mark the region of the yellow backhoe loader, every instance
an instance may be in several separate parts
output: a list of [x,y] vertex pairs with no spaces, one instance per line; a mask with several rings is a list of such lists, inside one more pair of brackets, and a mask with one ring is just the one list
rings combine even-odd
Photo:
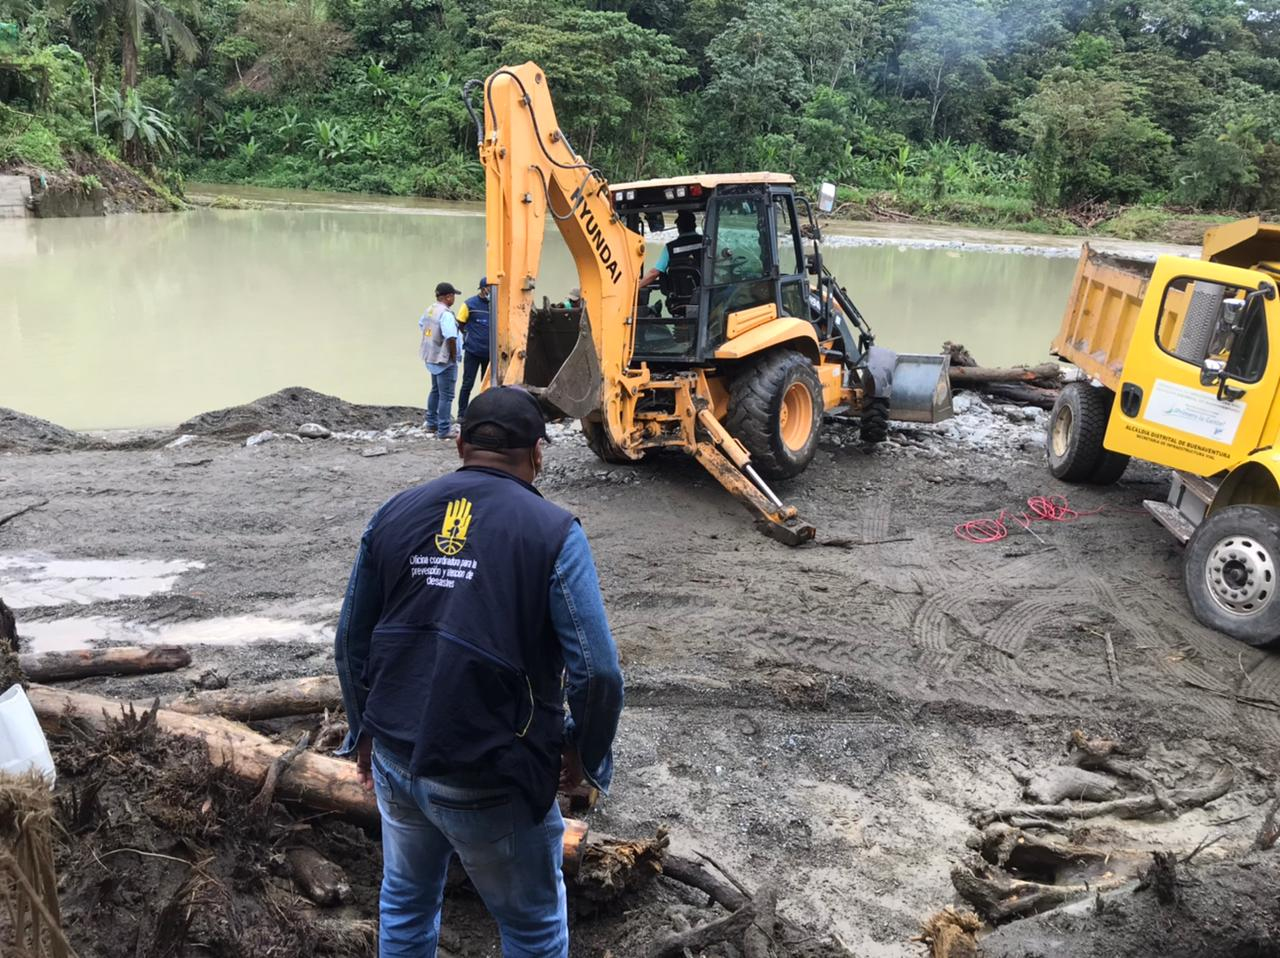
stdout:
[[[633,461],[656,449],[678,449],[692,455],[754,514],[763,531],[792,546],[813,538],[816,531],[774,493],[765,480],[788,478],[804,470],[816,452],[823,415],[860,416],[864,441],[883,441],[889,418],[931,422],[951,415],[949,380],[944,356],[900,356],[875,345],[869,328],[847,294],[824,266],[813,206],[795,193],[792,176],[772,173],[691,176],[610,186],[571,146],[558,124],[545,74],[535,63],[497,69],[486,81],[469,81],[463,93],[477,130],[486,183],[486,262],[493,306],[491,382],[530,388],[552,417],[579,418],[592,450],[609,462]],[[534,301],[548,216],[559,229],[577,267],[582,305],[573,309]],[[645,233],[666,233],[672,215],[686,228],[668,242],[665,269],[644,278]],[[481,88],[483,117],[472,102]]]

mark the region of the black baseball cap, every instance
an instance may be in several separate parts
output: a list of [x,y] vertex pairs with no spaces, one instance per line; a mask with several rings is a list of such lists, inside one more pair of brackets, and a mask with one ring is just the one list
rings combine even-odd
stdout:
[[[461,431],[463,441],[478,448],[496,450],[533,448],[540,439],[546,439],[545,421],[540,405],[533,395],[518,386],[501,386],[487,389],[471,400],[464,415]],[[498,430],[485,430],[477,436],[479,426],[496,426]]]
[[450,282],[440,282],[435,289],[435,295],[438,297],[450,294],[459,294],[463,291],[458,290]]

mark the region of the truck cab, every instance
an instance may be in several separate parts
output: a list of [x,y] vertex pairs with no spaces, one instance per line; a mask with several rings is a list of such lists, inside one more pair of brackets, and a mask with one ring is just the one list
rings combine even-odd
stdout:
[[1051,412],[1046,445],[1050,470],[1061,480],[1102,484],[1118,480],[1132,456],[1173,470],[1168,497],[1143,503],[1152,516],[1185,546],[1184,581],[1194,614],[1206,625],[1258,646],[1280,640],[1280,452],[1275,447],[1280,428],[1280,226],[1252,218],[1207,231],[1200,258],[1161,256],[1153,266],[1104,256],[1085,247],[1053,351],[1086,375],[1065,387]]

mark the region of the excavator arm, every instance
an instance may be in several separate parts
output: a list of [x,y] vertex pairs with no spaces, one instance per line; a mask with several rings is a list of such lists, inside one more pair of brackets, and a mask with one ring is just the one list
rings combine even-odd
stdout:
[[[557,122],[545,75],[535,63],[497,69],[484,83],[484,117],[479,150],[486,177],[486,275],[496,289],[492,328],[495,384],[521,384],[541,397],[547,405],[569,417],[601,419],[610,445],[631,458],[640,455],[627,440],[621,405],[629,390],[633,394],[645,377],[628,371],[634,343],[638,283],[644,260],[644,238],[626,227],[613,210],[607,181],[575,152]],[[548,218],[556,224],[574,260],[584,303],[581,316],[550,315],[535,308],[535,291]]]
[[[574,151],[558,124],[545,76],[535,63],[497,69],[483,84],[483,122],[471,103],[480,81],[468,82],[463,94],[477,127],[480,158],[486,174],[486,274],[494,289],[491,327],[494,385],[524,385],[556,414],[587,420],[610,457],[639,460],[649,446],[683,447],[744,505],[768,535],[795,546],[813,538],[815,530],[773,494],[751,466],[748,452],[709,411],[708,389],[702,374],[654,382],[645,367],[630,369],[635,340],[639,285],[644,261],[644,237],[626,227],[615,211],[607,181]],[[584,305],[581,312],[536,307],[535,293],[548,217],[556,224],[574,260]],[[650,390],[667,390],[676,413],[638,412],[639,400]]]

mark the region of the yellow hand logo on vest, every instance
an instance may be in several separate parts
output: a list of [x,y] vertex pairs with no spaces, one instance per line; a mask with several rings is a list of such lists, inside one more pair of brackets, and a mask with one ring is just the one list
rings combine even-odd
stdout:
[[441,531],[435,538],[436,549],[443,555],[454,556],[461,552],[465,544],[467,534],[472,517],[472,504],[465,498],[452,501],[448,503]]

